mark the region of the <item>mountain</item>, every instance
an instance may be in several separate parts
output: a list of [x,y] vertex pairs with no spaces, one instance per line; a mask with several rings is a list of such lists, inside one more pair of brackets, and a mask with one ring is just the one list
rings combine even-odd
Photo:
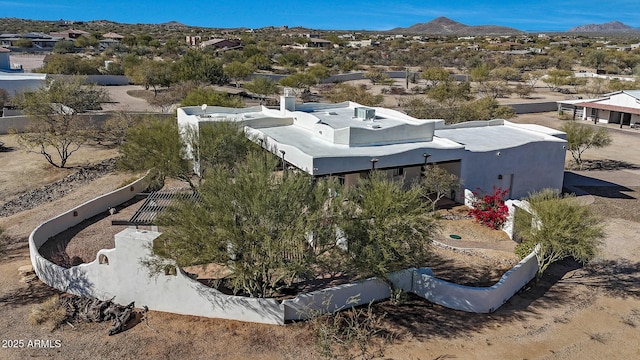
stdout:
[[636,32],[640,32],[640,29],[629,26],[619,21],[613,21],[602,24],[592,24],[577,26],[570,29],[566,32],[580,32],[599,33],[603,32],[612,33],[621,33]]
[[445,17],[439,17],[426,23],[419,23],[407,28],[396,28],[389,31],[395,33],[429,34],[434,35],[506,35],[523,33],[520,30],[513,28],[501,26],[489,25],[471,26],[460,23]]

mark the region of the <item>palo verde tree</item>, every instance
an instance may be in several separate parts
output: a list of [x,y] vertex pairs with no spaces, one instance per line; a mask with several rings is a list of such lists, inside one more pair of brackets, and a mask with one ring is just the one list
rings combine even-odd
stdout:
[[374,275],[384,277],[387,273],[413,266],[420,266],[428,255],[431,236],[435,228],[435,223],[422,196],[422,189],[417,183],[405,189],[402,182],[391,180],[384,172],[373,171],[368,178],[362,179],[358,186],[350,188],[345,197],[349,200],[344,204],[343,215],[340,226],[347,240],[348,262],[342,266],[351,266],[360,277]]
[[556,191],[549,189],[528,196],[530,214],[519,212],[515,221],[516,232],[524,239],[516,248],[516,253],[522,257],[526,256],[539,244],[540,249],[537,255],[539,266],[537,279],[539,280],[550,264],[568,257],[571,257],[580,262],[584,263],[594,258],[605,235],[600,217],[589,207],[578,202],[573,195],[562,196]]
[[176,81],[194,81],[202,83],[206,83],[219,85],[223,85],[227,83],[227,77],[224,71],[221,63],[210,55],[202,51],[196,50],[188,50],[180,59],[173,64],[173,72]]
[[119,149],[121,156],[118,160],[118,167],[125,170],[134,171],[143,171],[154,169],[158,172],[161,181],[168,176],[191,182],[190,181],[193,170],[184,153],[185,146],[180,136],[175,119],[150,116],[127,128],[124,140]]
[[314,257],[307,234],[313,233],[315,242],[321,234],[329,233],[335,241],[335,230],[328,232],[317,231],[316,227],[327,226],[321,222],[312,221],[318,212],[330,211],[330,207],[325,206],[331,193],[323,181],[313,183],[307,174],[290,172],[280,175],[273,171],[280,159],[264,151],[250,152],[245,162],[241,162],[231,174],[224,165],[217,165],[207,176],[198,189],[199,202],[183,202],[169,208],[159,220],[165,231],[154,246],[156,254],[173,260],[180,266],[214,263],[225,265],[231,273],[228,284],[234,292],[254,297],[271,297],[281,288],[293,282],[311,271],[311,261]]
[[217,122],[206,122],[200,123],[197,130],[194,128],[187,128],[183,134],[182,139],[191,150],[192,148],[193,159],[199,170],[200,177],[205,178],[207,177],[209,170],[221,166],[228,170],[233,170],[238,163],[242,163],[246,158],[251,150],[255,150],[257,146],[246,137],[242,127],[239,123],[228,121],[219,121]]
[[100,104],[109,100],[108,94],[103,90],[93,85],[86,85],[83,77],[64,77],[48,81],[47,86],[31,92],[18,93],[13,102],[29,117],[30,122],[25,132],[20,134],[19,139],[20,145],[29,150],[39,152],[52,166],[64,168],[70,156],[92,137],[94,129],[89,119],[80,115],[90,110],[99,109]]
[[260,96],[260,105],[262,105],[263,101],[268,98],[272,95],[277,94],[279,90],[278,84],[276,82],[265,76],[256,76],[250,81],[244,84],[245,89],[251,92]]
[[564,124],[560,129],[565,132],[567,137],[567,149],[570,151],[575,162],[580,167],[582,167],[582,154],[590,148],[600,148],[610,145],[612,141],[611,137],[606,129],[601,127],[597,128],[590,126],[578,124],[576,121],[571,121]]
[[352,101],[367,106],[375,106],[380,104],[385,100],[382,94],[374,95],[366,89],[366,85],[362,84],[360,86],[356,86],[345,83],[341,83],[333,86],[323,93],[324,98],[333,103],[348,101]]
[[431,204],[431,210],[434,211],[438,202],[453,191],[457,190],[461,185],[461,181],[459,177],[443,168],[433,164],[426,167],[423,172],[422,186],[424,190],[424,194]]
[[255,70],[254,66],[247,62],[234,61],[229,63],[224,66],[224,73],[230,78],[234,81],[236,87],[239,87],[239,81],[248,78]]

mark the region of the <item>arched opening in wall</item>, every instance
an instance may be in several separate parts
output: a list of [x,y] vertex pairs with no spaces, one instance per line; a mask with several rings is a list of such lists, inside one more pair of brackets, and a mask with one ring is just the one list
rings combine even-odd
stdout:
[[167,265],[164,267],[165,275],[170,276],[168,275],[175,276],[177,275],[177,270],[175,266],[171,265]]
[[108,265],[109,264],[109,260],[107,256],[103,254],[100,254],[99,257],[99,264],[104,264]]

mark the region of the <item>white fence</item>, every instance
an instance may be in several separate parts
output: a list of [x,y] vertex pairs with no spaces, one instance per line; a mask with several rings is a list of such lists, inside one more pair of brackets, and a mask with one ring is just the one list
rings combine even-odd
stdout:
[[[40,225],[31,234],[29,240],[31,261],[39,278],[48,285],[65,292],[104,299],[113,299],[117,303],[126,304],[134,300],[138,306],[146,305],[153,310],[183,314],[271,324],[282,324],[329,311],[335,311],[386,299],[391,296],[391,289],[386,281],[373,278],[299,295],[295,298],[279,302],[273,299],[261,299],[227,295],[200,283],[179,270],[154,275],[142,261],[151,258],[151,244],[160,233],[129,228],[117,234],[115,239],[116,248],[99,250],[95,261],[66,269],[55,264],[40,255],[39,248],[51,237],[81,222],[128,200],[147,187],[149,179],[143,178],[132,184],[83,204]],[[453,284],[434,277],[429,269],[409,269],[390,274],[387,279],[396,289],[415,293],[431,301],[450,308],[471,312],[493,312],[535,276],[538,266],[534,252],[504,275],[496,284],[490,287],[477,288]],[[176,268],[167,263],[170,269]]]

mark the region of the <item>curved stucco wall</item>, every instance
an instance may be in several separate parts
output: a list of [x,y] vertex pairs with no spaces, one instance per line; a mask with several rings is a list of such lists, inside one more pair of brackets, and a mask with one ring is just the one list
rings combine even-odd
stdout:
[[[39,249],[49,238],[83,221],[130,199],[147,187],[149,179],[145,177],[131,184],[83,204],[41,224],[31,234],[29,240],[31,260],[37,275],[45,283],[61,291],[105,300],[110,299],[123,305],[134,300],[138,306],[145,305],[154,310],[183,314],[273,324],[283,324],[287,321],[307,318],[311,314],[331,312],[390,298],[391,290],[386,281],[374,278],[299,295],[295,298],[280,303],[273,299],[260,299],[226,295],[194,280],[179,269],[174,273],[154,275],[142,260],[152,258],[151,244],[160,233],[129,228],[116,234],[116,248],[99,250],[93,262],[69,268],[60,267],[41,256]],[[455,309],[472,312],[491,312],[499,307],[534,277],[538,268],[534,252],[504,275],[496,285],[485,288],[474,288],[450,283],[433,277],[428,269],[409,269],[390,274],[387,280],[397,289],[418,294],[433,302]]]

